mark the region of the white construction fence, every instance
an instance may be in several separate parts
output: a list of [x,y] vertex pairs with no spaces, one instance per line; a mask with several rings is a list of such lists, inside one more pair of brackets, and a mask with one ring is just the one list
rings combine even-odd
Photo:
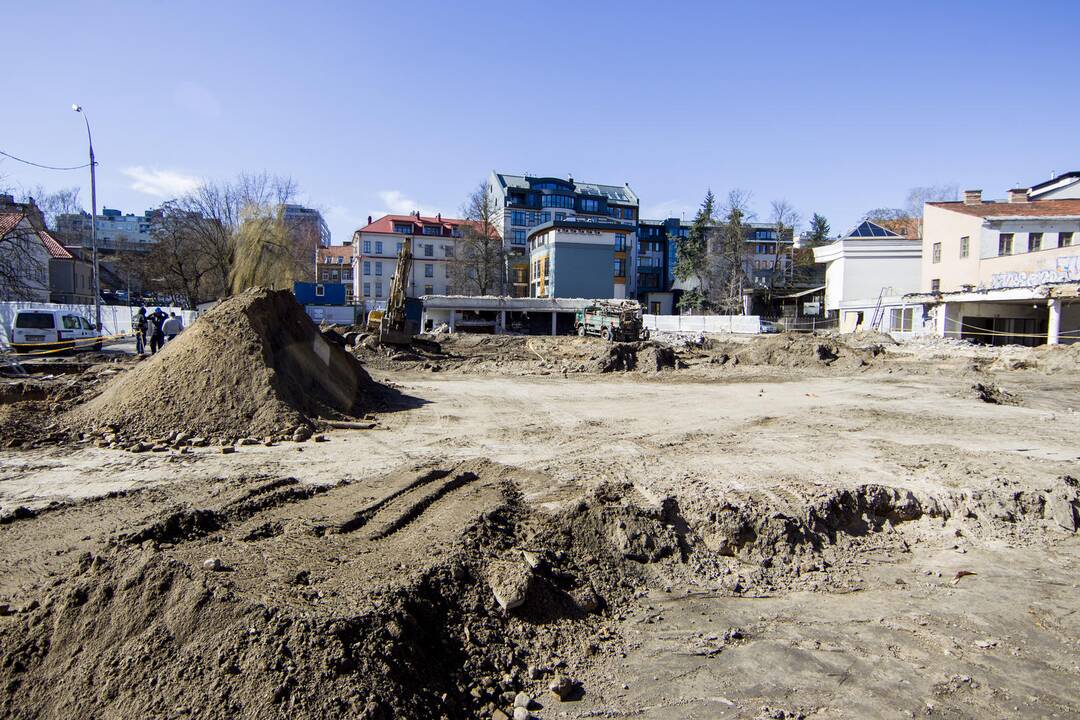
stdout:
[[[92,323],[95,318],[95,307],[91,305],[46,303],[23,301],[0,301],[0,326],[3,332],[2,340],[4,344],[10,339],[12,326],[17,310],[28,309],[65,310],[84,317]],[[125,306],[101,305],[103,332],[105,336],[131,333],[132,319],[138,308]],[[175,312],[181,316],[185,327],[189,326],[198,317],[196,312],[173,307],[162,306],[161,309],[166,313]],[[157,306],[148,306],[148,313],[152,313]]]
[[650,330],[664,332],[757,334],[761,332],[761,323],[760,316],[698,315],[658,315],[644,314],[643,319],[644,326]]

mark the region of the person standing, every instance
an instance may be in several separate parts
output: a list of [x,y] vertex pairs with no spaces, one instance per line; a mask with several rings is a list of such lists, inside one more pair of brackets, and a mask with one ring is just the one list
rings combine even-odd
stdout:
[[146,350],[147,330],[148,324],[145,306],[140,306],[132,322],[132,326],[135,336],[136,348],[138,355],[144,355]]
[[165,340],[164,331],[164,323],[167,317],[159,306],[149,317],[148,322],[149,326],[151,354],[155,354],[163,345]]
[[169,317],[163,322],[163,330],[166,341],[172,341],[183,329],[183,325],[182,318],[174,312],[170,312]]

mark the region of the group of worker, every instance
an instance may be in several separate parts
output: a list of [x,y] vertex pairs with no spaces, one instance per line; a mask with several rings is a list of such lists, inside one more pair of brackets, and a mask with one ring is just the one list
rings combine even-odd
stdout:
[[141,306],[133,319],[132,325],[136,340],[136,349],[139,355],[144,355],[149,341],[150,354],[155,354],[168,341],[173,339],[184,329],[182,318],[173,311],[166,315],[161,308],[155,308],[154,312],[148,315],[146,307]]

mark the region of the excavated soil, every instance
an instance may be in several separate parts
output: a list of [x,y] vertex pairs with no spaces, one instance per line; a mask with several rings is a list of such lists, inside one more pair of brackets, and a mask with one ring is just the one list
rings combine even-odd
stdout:
[[109,428],[112,432],[161,437],[176,432],[208,436],[258,436],[288,434],[298,425],[311,423],[315,418],[362,415],[374,385],[358,361],[336,344],[327,342],[290,292],[253,289],[222,302],[154,355],[114,381],[100,395],[67,415],[65,423],[75,428]]
[[[649,355],[667,345],[606,343],[580,338],[471,338],[415,360],[383,358],[395,369],[378,375],[416,402],[367,429],[331,432],[327,443],[242,447],[226,457],[208,448],[129,454],[78,444],[18,451],[0,458],[0,714],[14,718],[125,717],[200,718],[510,718],[520,692],[535,718],[705,718],[1080,717],[1079,644],[1080,499],[1075,378],[1043,368],[1070,360],[1073,348],[1044,350],[889,346],[882,352],[875,338],[777,337],[671,351],[676,371],[636,373],[669,362]],[[2,391],[3,408],[56,402],[62,383],[27,380]],[[444,363],[448,373],[431,375],[423,363]]]

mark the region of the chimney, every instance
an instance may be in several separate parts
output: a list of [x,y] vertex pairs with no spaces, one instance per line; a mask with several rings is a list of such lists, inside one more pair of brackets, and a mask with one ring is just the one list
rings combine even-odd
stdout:
[[441,212],[438,212],[436,218],[437,216],[437,220],[441,222]]
[[964,205],[977,205],[982,203],[982,198],[981,196],[982,192],[981,188],[976,190],[964,190]]
[[420,219],[421,215],[419,210],[415,210],[414,213],[415,217],[418,219]]
[[367,223],[369,226],[372,222],[372,216],[368,215],[370,216],[367,216]]
[[1008,203],[1025,203],[1029,202],[1028,193],[1028,188],[1017,188],[1008,190]]

